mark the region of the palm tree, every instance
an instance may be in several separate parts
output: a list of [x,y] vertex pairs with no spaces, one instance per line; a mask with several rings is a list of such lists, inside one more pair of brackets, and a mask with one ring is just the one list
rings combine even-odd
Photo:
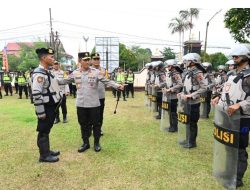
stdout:
[[186,22],[184,19],[175,17],[176,18],[171,19],[171,23],[170,21],[168,28],[172,29],[171,30],[172,35],[173,34],[178,32],[179,34],[179,39],[180,51],[180,55],[182,55],[182,45],[184,41],[184,31],[188,29],[190,25],[189,26],[189,22]]
[[191,31],[194,25],[193,24],[193,18],[198,18],[199,14],[199,9],[195,8],[191,8],[187,10],[181,10],[179,13],[180,17],[185,20],[189,20],[189,30],[190,28],[189,37],[189,41],[191,36]]

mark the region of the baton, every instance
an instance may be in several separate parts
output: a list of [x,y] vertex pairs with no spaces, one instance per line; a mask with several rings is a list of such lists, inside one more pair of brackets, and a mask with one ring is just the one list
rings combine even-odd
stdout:
[[114,114],[116,114],[116,112],[119,101],[120,96],[117,96],[117,102],[115,107]]

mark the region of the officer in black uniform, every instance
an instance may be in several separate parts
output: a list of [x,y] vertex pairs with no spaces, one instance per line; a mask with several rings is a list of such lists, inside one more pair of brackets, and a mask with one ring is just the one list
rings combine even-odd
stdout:
[[49,135],[55,119],[57,109],[62,96],[60,93],[60,90],[57,79],[52,75],[48,69],[52,66],[55,61],[53,56],[54,52],[51,48],[45,49],[47,48],[35,49],[40,62],[39,68],[38,66],[34,71],[32,77],[32,92],[33,98],[36,114],[38,118],[37,131],[38,131],[37,144],[39,148],[40,155],[39,162],[56,162],[60,160],[57,156],[61,153],[58,151],[51,151],[50,146]]

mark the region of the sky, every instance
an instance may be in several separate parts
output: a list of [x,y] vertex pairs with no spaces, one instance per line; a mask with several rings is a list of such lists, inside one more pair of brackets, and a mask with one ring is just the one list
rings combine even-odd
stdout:
[[[11,0],[1,2],[1,7],[0,16],[1,20],[0,25],[0,50],[9,42],[20,42],[37,41],[38,37],[42,40],[49,40],[50,25],[49,20],[49,7],[52,11],[52,27],[54,32],[58,31],[60,39],[65,47],[66,52],[72,55],[76,58],[78,51],[86,51],[86,44],[82,36],[89,38],[87,44],[87,50],[91,51],[95,44],[95,37],[119,37],[119,41],[129,47],[136,45],[146,48],[150,48],[154,54],[157,49],[161,50],[165,47],[171,47],[173,51],[178,52],[178,46],[179,38],[178,34],[172,34],[168,26],[172,18],[177,17],[180,10],[191,8],[199,8],[200,11],[199,18],[194,20],[194,27],[192,31],[192,35],[194,39],[198,40],[200,35],[200,39],[204,45],[207,21],[217,12],[222,9],[210,22],[208,30],[208,46],[207,53],[219,52],[228,53],[230,48],[235,42],[230,35],[229,30],[224,27],[223,21],[225,12],[231,8],[235,7],[250,8],[250,1],[244,0],[239,0],[235,1],[231,0],[212,0],[208,1],[192,0],[187,1],[183,0],[165,1],[167,0],[149,0],[145,1],[127,0],[120,1],[116,0],[101,0],[89,1],[81,0],[59,1],[45,0],[41,1],[23,0]],[[187,40],[189,32],[185,32],[185,40]]]

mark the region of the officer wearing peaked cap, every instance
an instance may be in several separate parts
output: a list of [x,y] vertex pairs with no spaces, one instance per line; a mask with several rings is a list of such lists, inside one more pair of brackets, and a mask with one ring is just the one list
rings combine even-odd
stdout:
[[100,104],[98,90],[98,83],[101,82],[110,86],[114,87],[114,88],[123,90],[123,86],[116,83],[105,78],[102,73],[98,70],[90,67],[89,63],[91,58],[89,52],[79,52],[78,55],[78,60],[80,65],[79,69],[75,70],[69,77],[75,81],[77,89],[77,96],[76,101],[78,121],[80,125],[83,142],[83,144],[78,150],[78,152],[83,152],[90,148],[89,139],[91,132],[91,128],[93,125],[94,143],[94,150],[97,152],[101,151],[101,147],[99,142],[101,133],[100,117]]
[[36,50],[40,62],[39,66],[34,70],[32,77],[32,94],[36,113],[38,120],[37,129],[38,133],[37,142],[39,148],[40,156],[39,162],[56,162],[60,159],[57,156],[61,153],[58,151],[51,151],[50,146],[49,135],[55,119],[55,112],[59,103],[61,99],[60,89],[57,81],[53,75],[52,75],[48,69],[50,65],[51,67],[55,61],[53,56],[54,50],[50,48],[41,48]]

